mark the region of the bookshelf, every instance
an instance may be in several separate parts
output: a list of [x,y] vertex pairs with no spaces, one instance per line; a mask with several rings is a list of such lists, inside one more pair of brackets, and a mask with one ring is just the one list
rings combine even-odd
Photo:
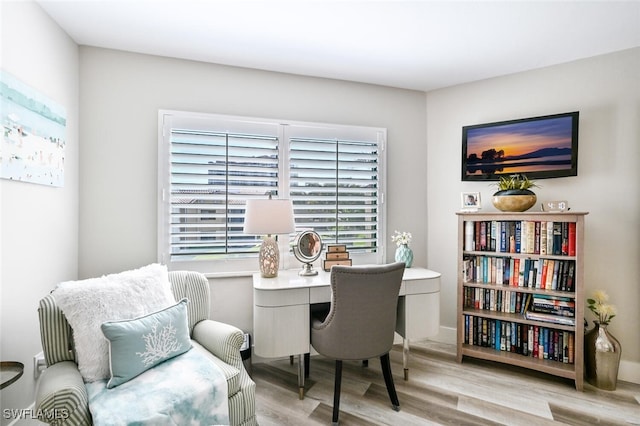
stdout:
[[510,213],[458,212],[458,227],[457,361],[461,363],[465,356],[518,366],[573,380],[577,390],[583,390],[584,292],[584,212],[545,213],[540,212]]

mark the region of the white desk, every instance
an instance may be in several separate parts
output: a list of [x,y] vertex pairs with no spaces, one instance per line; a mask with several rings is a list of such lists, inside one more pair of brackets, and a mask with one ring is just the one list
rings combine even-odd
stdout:
[[[266,358],[275,358],[298,355],[299,359],[298,375],[301,399],[303,397],[304,381],[304,364],[302,358],[303,354],[311,352],[310,335],[310,304],[330,302],[330,273],[320,270],[318,276],[300,277],[297,269],[281,271],[276,278],[263,278],[259,273],[253,274],[254,300],[254,351],[256,355]],[[421,268],[412,267],[405,270],[399,296],[396,331],[403,339],[403,355],[404,379],[408,380],[408,367],[409,341],[433,336],[438,333],[440,312],[439,305],[440,273]]]

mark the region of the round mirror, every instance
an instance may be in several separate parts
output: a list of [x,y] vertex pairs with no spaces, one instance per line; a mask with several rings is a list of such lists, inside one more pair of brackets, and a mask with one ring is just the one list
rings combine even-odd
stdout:
[[311,264],[314,261],[320,256],[322,249],[322,242],[321,238],[317,232],[310,230],[302,231],[297,237],[293,249],[295,257],[301,262],[304,263],[303,270],[298,274],[305,276],[312,275],[316,275],[318,272],[314,270]]

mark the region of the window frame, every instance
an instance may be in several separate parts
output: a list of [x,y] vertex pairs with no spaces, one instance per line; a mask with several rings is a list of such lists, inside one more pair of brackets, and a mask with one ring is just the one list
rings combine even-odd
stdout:
[[[170,110],[158,110],[158,166],[157,211],[157,258],[159,262],[167,265],[170,270],[186,269],[202,272],[210,276],[246,276],[258,271],[257,254],[238,258],[231,257],[208,260],[171,260],[170,226],[171,214],[170,186],[171,166],[171,124],[174,118],[181,120],[206,120],[236,123],[240,126],[248,123],[257,125],[278,126],[278,175],[277,190],[278,198],[289,198],[289,182],[291,170],[289,159],[290,128],[310,128],[326,134],[355,135],[372,132],[376,134],[379,150],[377,158],[378,172],[377,222],[378,234],[376,250],[372,253],[352,253],[353,264],[378,264],[384,262],[387,245],[386,215],[386,156],[387,132],[385,128],[262,118]],[[295,233],[275,236],[279,240],[281,269],[295,269],[300,267],[300,263],[295,259],[291,248],[298,233],[309,228],[299,227],[297,223]],[[320,269],[322,258],[315,262]]]

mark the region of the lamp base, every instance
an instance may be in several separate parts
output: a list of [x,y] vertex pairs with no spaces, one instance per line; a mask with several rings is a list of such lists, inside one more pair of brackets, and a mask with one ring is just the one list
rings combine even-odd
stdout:
[[267,278],[272,278],[277,277],[279,266],[279,250],[277,242],[273,237],[268,236],[263,239],[259,254],[259,266],[262,277]]

